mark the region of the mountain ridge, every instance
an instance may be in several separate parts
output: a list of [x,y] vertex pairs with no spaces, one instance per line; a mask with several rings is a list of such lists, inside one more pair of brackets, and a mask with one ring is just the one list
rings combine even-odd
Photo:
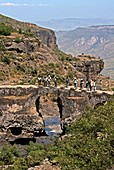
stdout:
[[78,27],[85,27],[95,25],[114,25],[114,19],[110,19],[96,18],[65,18],[61,19],[54,19],[42,21],[35,21],[36,24],[49,28],[56,31],[65,30],[73,30]]
[[78,56],[77,55],[82,53],[86,54],[95,55],[95,56],[103,58],[105,65],[104,69],[102,73],[114,79],[114,49],[113,51],[114,43],[114,25],[108,26],[104,25],[106,26],[94,26],[82,28],[83,27],[74,29],[76,30],[68,31],[60,31],[56,32],[58,47],[65,52],[74,56]]

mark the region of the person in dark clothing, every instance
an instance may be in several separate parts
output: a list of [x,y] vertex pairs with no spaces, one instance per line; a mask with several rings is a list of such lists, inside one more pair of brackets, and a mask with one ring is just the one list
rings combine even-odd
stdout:
[[74,82],[74,87],[76,90],[77,86],[77,79],[75,77]]
[[70,86],[69,85],[70,80],[68,76],[67,75],[66,82],[66,87]]
[[55,75],[54,80],[54,86],[57,87],[57,79]]
[[80,81],[80,90],[82,90],[84,82],[82,78]]

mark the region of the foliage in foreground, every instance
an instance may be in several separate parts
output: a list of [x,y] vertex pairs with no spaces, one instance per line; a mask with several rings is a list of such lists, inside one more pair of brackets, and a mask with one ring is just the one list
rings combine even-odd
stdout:
[[[88,109],[83,117],[79,120],[70,126],[66,128],[66,133],[69,134],[65,139],[66,140],[59,141],[61,140],[56,141],[54,145],[47,145],[45,146],[37,144],[31,143],[27,146],[26,145],[27,156],[22,158],[21,159],[14,148],[14,150],[10,148],[10,152],[9,152],[9,148],[0,150],[0,164],[13,164],[12,170],[14,169],[15,170],[19,169],[21,170],[25,170],[29,167],[33,166],[38,165],[46,158],[47,158],[51,161],[61,166],[62,170],[98,170],[105,170],[110,169],[113,164],[114,166],[114,101],[109,103],[104,106],[101,106],[94,110]],[[11,153],[8,155],[6,153]],[[14,156],[11,155],[13,154]]]
[[6,36],[11,35],[11,33],[13,30],[11,26],[8,26],[3,23],[0,22],[0,35],[5,35]]

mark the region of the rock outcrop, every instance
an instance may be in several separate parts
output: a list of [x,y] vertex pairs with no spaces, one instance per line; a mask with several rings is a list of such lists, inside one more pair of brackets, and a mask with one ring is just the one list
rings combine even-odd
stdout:
[[39,115],[36,109],[35,102],[33,102],[34,98],[34,96],[37,96],[37,88],[34,88],[34,89],[31,87],[20,88],[22,87],[14,88],[16,87],[10,88],[12,87],[7,87],[5,88],[0,88],[0,141],[4,142],[5,141],[13,141],[20,138],[34,138],[34,135],[42,133],[44,131],[44,127],[43,120]]
[[19,42],[16,42],[16,39],[15,41],[12,39],[7,39],[9,40],[5,42],[6,50],[12,51],[16,51],[18,53],[24,53],[37,52],[39,49],[41,44],[39,40],[37,40],[34,38],[19,38]]
[[77,59],[78,59],[80,60],[73,64],[73,65],[76,69],[77,70],[82,73],[84,74],[86,80],[87,79],[96,79],[97,75],[102,71],[104,67],[104,63],[102,59],[93,57],[87,55],[81,54],[83,55],[78,55]]
[[56,41],[56,37],[54,31],[50,30],[46,29],[48,30],[44,29],[40,29],[42,30],[33,30],[33,32],[35,36],[36,37],[40,38],[41,42],[47,46],[48,47],[52,49],[56,48],[57,46]]
[[46,116],[56,116],[56,115],[60,116],[61,120],[66,123],[75,119],[77,119],[81,117],[86,107],[89,106],[93,108],[97,105],[104,103],[110,100],[110,97],[114,94],[92,92],[82,91],[78,91],[74,89],[56,88],[52,87],[52,88],[32,86],[1,86],[0,89],[0,140],[1,144],[6,141],[14,141],[21,138],[32,138],[32,139],[40,135],[44,132],[44,127],[43,118]]
[[74,30],[68,31],[58,31],[56,34],[58,41],[58,47],[65,52],[74,56],[76,56],[79,54],[83,53],[97,56],[103,58],[105,65],[105,67],[102,73],[103,74],[106,76],[111,77],[113,80],[114,78],[114,50],[113,46],[114,40],[114,33],[113,35],[114,30],[114,26],[112,25],[101,25],[101,24],[97,26],[85,27],[79,27]]
[[37,25],[25,22],[18,21],[14,19],[4,16],[0,14],[0,20],[1,22],[5,22],[7,24],[5,25],[12,26],[13,29],[21,33],[25,33],[23,34],[28,35],[36,37],[40,40],[41,40],[43,44],[48,45],[46,46],[52,49],[55,49],[53,48],[57,47],[55,34],[53,30],[52,32],[52,30],[37,26]]

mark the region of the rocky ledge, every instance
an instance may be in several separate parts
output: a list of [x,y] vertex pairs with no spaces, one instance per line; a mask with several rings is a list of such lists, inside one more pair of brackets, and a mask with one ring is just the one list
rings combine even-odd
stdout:
[[[100,91],[93,92],[82,90],[76,90],[72,88],[70,90],[69,88],[39,87],[31,85],[25,86],[0,86],[0,143],[7,141],[13,141],[21,138],[28,139],[32,138],[34,141],[34,138],[43,134],[45,134],[44,129],[44,119],[48,117],[55,116],[56,116],[60,117],[61,121],[67,123],[71,122],[72,120],[77,119],[81,117],[86,107],[89,106],[93,108],[110,100],[113,93],[105,92]],[[59,129],[60,131],[60,126]]]

